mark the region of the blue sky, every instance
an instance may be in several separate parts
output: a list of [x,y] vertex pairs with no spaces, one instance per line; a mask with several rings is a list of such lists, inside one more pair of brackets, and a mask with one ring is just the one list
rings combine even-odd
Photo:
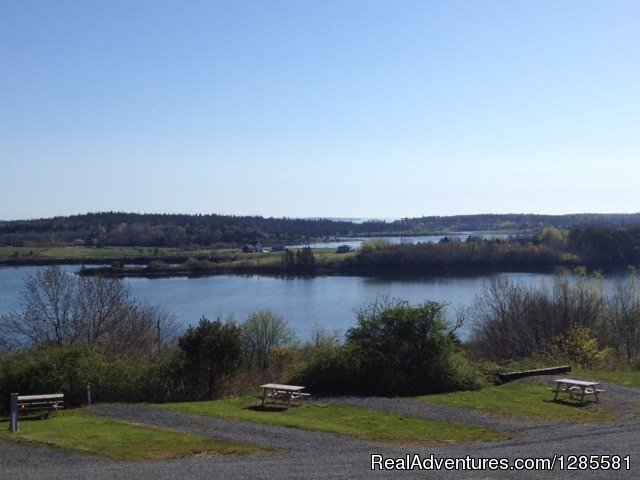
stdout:
[[640,2],[477,1],[461,2],[284,1],[270,2],[36,2],[4,0],[0,10],[0,219],[29,218],[108,210],[141,212],[255,214],[269,216],[391,217],[485,213],[637,212],[640,206]]

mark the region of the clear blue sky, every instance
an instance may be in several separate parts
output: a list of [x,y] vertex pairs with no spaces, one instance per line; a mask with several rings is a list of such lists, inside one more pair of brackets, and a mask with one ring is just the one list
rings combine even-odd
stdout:
[[482,213],[640,212],[640,2],[537,1],[397,2],[368,1],[182,2],[64,2],[0,0],[0,220],[111,210],[140,212],[254,214],[276,216],[388,217]]

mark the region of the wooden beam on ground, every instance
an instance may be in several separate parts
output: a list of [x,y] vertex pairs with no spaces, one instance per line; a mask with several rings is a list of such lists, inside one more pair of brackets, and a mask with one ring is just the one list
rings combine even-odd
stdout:
[[503,382],[506,382],[514,380],[531,376],[544,375],[552,375],[562,373],[566,373],[571,371],[571,367],[567,365],[563,366],[551,367],[538,369],[501,373],[497,374]]

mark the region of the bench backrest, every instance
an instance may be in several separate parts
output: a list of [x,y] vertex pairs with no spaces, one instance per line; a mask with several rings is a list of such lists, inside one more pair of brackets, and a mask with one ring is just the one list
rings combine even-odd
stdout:
[[45,394],[41,395],[28,395],[18,396],[17,406],[21,410],[50,410],[52,409],[57,410],[64,407],[64,394]]
[[64,400],[64,394],[52,394],[30,395],[18,395],[18,402],[27,401],[37,401],[44,400],[42,401],[55,400]]

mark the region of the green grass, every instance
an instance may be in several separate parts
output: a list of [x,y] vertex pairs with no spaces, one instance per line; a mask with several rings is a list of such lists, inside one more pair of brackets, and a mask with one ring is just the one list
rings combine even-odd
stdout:
[[[281,263],[283,252],[242,253],[242,249],[234,248],[212,250],[211,248],[187,248],[161,247],[157,248],[141,247],[128,247],[110,246],[99,248],[80,246],[63,246],[59,247],[0,247],[0,258],[4,259],[13,257],[17,253],[19,258],[29,259],[38,258],[72,260],[91,260],[112,259],[134,257],[142,257],[150,260],[174,256],[206,258],[214,254],[221,262],[236,262],[245,261],[251,264],[265,262]],[[336,254],[334,248],[329,249],[313,249],[318,264],[337,263],[356,253]]]
[[640,388],[640,371],[632,372],[595,372],[586,371],[582,372],[579,372],[580,378],[597,381],[608,382],[629,387]]
[[497,386],[487,387],[481,390],[429,395],[418,397],[419,400],[430,403],[470,409],[484,412],[514,416],[536,417],[551,420],[562,420],[582,422],[594,422],[610,420],[614,418],[614,413],[602,409],[600,405],[590,403],[585,406],[580,406],[565,402],[553,402],[554,393],[549,390],[547,385],[528,382],[512,382]]
[[297,428],[307,430],[333,433],[366,440],[403,444],[426,444],[471,441],[488,441],[506,438],[502,433],[487,429],[452,423],[419,419],[356,407],[327,404],[310,404],[286,409],[276,408],[261,409],[256,396],[243,397],[203,402],[178,403],[158,405],[158,407],[185,413],[217,417],[225,419]]
[[201,436],[190,435],[168,430],[135,425],[103,417],[89,415],[81,410],[72,410],[51,414],[49,418],[36,420],[20,420],[18,432],[12,433],[3,429],[0,433],[2,439],[52,445],[60,448],[125,460],[154,460],[185,457],[196,454],[248,454],[265,453],[272,451],[259,446],[221,441]]

